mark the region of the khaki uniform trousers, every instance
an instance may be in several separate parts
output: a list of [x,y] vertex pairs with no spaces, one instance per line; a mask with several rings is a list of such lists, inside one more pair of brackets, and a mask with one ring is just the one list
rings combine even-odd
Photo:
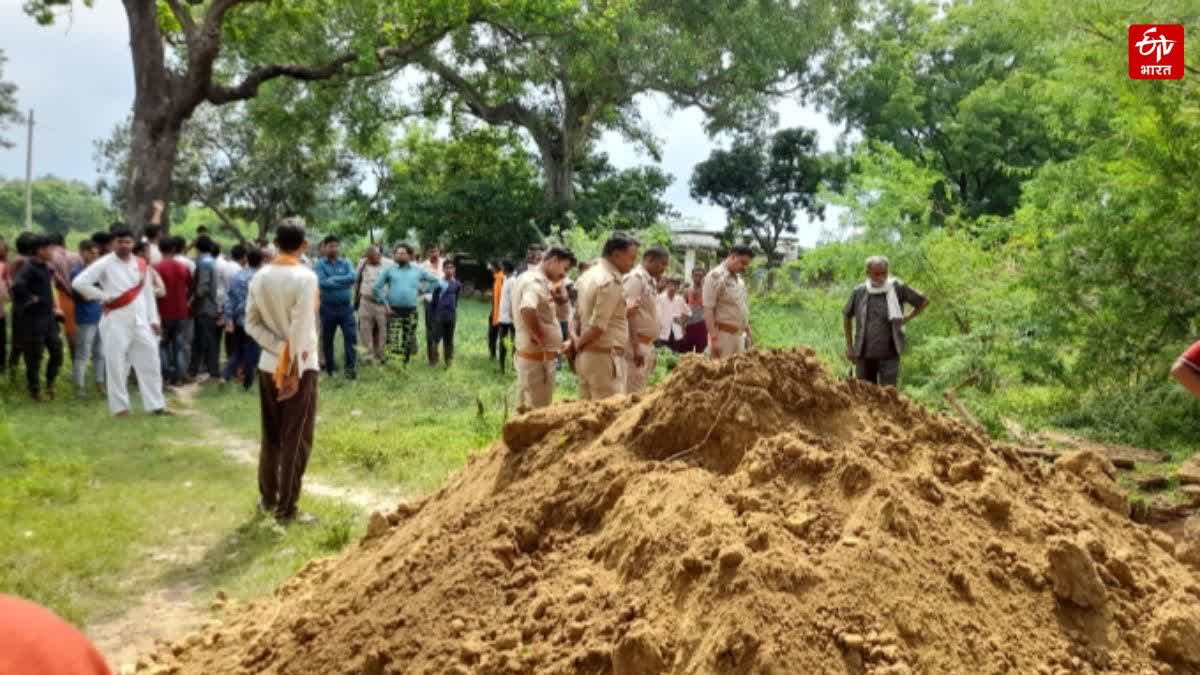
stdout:
[[555,358],[543,360],[530,359],[517,355],[515,362],[518,377],[519,395],[518,405],[521,412],[545,407],[551,404],[553,397],[555,382]]
[[633,394],[642,392],[646,387],[649,378],[656,368],[657,352],[653,344],[647,345],[643,343],[640,347],[646,359],[641,369],[636,366],[632,352],[626,352],[625,360],[626,376],[624,393]]
[[609,353],[584,351],[577,356],[575,364],[580,398],[584,400],[601,400],[624,393],[626,378],[625,368],[626,364],[624,356],[616,353]]
[[[720,354],[720,358],[728,358],[737,354],[745,353],[746,342],[744,334],[738,333],[730,333],[722,330],[718,330],[717,335],[717,344]],[[711,355],[711,348],[709,352]]]

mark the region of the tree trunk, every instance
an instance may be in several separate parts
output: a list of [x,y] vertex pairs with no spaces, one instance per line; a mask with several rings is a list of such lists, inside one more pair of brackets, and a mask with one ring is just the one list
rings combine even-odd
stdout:
[[526,127],[533,137],[539,150],[544,176],[544,197],[547,222],[551,227],[565,225],[567,212],[574,211],[576,204],[574,181],[579,154],[586,144],[588,129],[574,110],[570,110],[562,124],[547,123]]
[[154,200],[162,200],[164,204],[162,222],[164,232],[169,230],[169,215],[166,208],[170,203],[172,179],[182,121],[192,112],[175,105],[176,83],[167,67],[155,0],[123,0],[128,22],[135,83],[135,94],[129,163],[129,176],[125,215],[126,223],[139,232],[149,222]]
[[149,223],[152,211],[152,204],[156,199],[164,202],[164,210],[161,223],[165,234],[169,229],[169,206],[171,198],[172,178],[176,160],[180,129],[179,123],[165,119],[147,119],[145,115],[135,110],[132,132],[129,163],[130,167],[129,188],[125,217],[128,224],[138,231]]
[[574,178],[575,174],[575,154],[562,146],[564,145],[548,138],[545,142],[538,141],[544,175],[544,196],[548,220],[551,224],[558,225],[564,224],[566,212],[575,210]]

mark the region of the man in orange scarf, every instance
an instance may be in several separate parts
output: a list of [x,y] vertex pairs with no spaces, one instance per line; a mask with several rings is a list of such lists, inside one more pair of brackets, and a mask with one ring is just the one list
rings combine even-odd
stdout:
[[495,360],[497,356],[497,347],[500,336],[500,308],[505,277],[501,264],[497,261],[488,262],[488,267],[493,275],[492,308],[488,330],[488,346],[490,359]]
[[275,242],[279,254],[253,278],[248,291],[244,331],[263,348],[258,365],[262,428],[262,439],[259,465],[260,509],[285,524],[295,521],[306,523],[315,522],[315,518],[300,514],[297,508],[302,479],[312,448],[318,393],[318,327],[319,289],[317,275],[299,260],[308,247],[303,222],[298,219],[286,219],[278,228]]

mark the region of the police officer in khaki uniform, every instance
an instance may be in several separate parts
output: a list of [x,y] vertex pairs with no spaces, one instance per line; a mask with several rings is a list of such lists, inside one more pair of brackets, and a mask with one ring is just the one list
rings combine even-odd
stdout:
[[626,347],[626,378],[625,393],[630,394],[641,392],[645,387],[650,374],[654,372],[656,361],[655,343],[660,329],[657,313],[658,297],[657,289],[659,280],[668,267],[669,254],[664,248],[655,246],[644,253],[642,264],[625,277],[623,284],[630,327],[629,341]]
[[553,398],[557,359],[562,351],[563,341],[554,286],[563,280],[575,260],[573,253],[561,248],[553,248],[544,255],[540,264],[532,267],[518,278],[514,289],[516,346],[517,353],[515,361],[520,391],[519,408],[521,412],[548,406]]
[[753,250],[747,246],[739,245],[732,248],[729,256],[705,277],[703,287],[703,310],[709,338],[709,354],[716,359],[726,358],[746,351],[750,344],[750,330],[747,289],[742,277],[753,259]]
[[625,382],[625,346],[629,338],[629,326],[622,279],[636,264],[639,246],[638,240],[619,233],[615,233],[604,245],[601,259],[577,280],[578,298],[577,309],[581,333],[573,338],[568,347],[568,355],[574,359],[574,366],[579,379],[579,394],[584,400],[599,400],[623,393]]

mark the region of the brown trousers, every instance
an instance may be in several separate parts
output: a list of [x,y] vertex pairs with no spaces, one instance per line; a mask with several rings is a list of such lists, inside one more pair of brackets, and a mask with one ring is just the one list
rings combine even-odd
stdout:
[[287,518],[294,515],[301,490],[301,482],[311,453],[318,397],[318,373],[314,371],[303,372],[298,392],[288,400],[279,401],[272,373],[259,371],[259,385],[262,420],[262,440],[258,474],[262,503],[265,508],[273,510],[277,517]]

